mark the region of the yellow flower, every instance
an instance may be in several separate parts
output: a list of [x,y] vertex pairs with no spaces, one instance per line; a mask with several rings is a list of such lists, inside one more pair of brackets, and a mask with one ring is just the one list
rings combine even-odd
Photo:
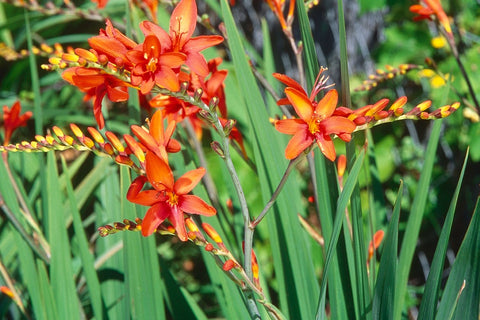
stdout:
[[419,71],[419,76],[421,77],[425,77],[430,78],[434,76],[436,74],[434,70],[430,69],[423,69]]
[[431,39],[431,44],[435,49],[439,49],[445,47],[446,43],[447,43],[445,38],[442,36],[438,36]]
[[431,86],[434,88],[438,88],[444,86],[446,83],[445,79],[438,75],[436,75],[430,79]]

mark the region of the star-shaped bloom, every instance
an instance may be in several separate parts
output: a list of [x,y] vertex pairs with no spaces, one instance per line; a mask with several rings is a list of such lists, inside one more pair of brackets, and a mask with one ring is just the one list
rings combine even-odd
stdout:
[[16,101],[9,109],[7,105],[3,106],[3,124],[5,133],[4,140],[4,145],[8,145],[10,143],[10,139],[13,132],[19,127],[26,126],[27,122],[32,116],[32,112],[28,111],[21,115],[20,116],[21,108],[20,101]]
[[[216,209],[209,205],[203,200],[197,196],[188,194],[198,183],[206,172],[205,168],[200,168],[187,172],[175,182],[172,171],[167,163],[151,152],[147,152],[146,157],[146,176],[139,176],[132,183],[127,193],[127,199],[132,202],[141,205],[150,206],[142,222],[142,236],[150,236],[157,228],[162,223],[167,219],[172,223],[180,240],[185,241],[188,239],[184,219],[184,214],[198,214],[208,216],[216,215]],[[144,185],[147,181],[153,186],[154,190],[147,190],[141,191]]]
[[195,0],[181,0],[173,11],[170,20],[169,33],[151,22],[147,21],[142,22],[140,27],[145,35],[155,34],[167,51],[176,52],[180,52],[186,55],[186,59],[185,64],[194,72],[202,76],[206,76],[209,72],[206,60],[200,52],[207,48],[218,44],[223,41],[223,37],[215,35],[208,35],[193,37],[192,36],[196,27],[197,11]]
[[154,35],[147,35],[143,43],[127,53],[127,57],[134,66],[132,70],[131,77],[132,84],[136,86],[140,86],[140,90],[143,95],[149,93],[155,84],[173,91],[178,91],[180,88],[177,76],[172,69],[180,67],[185,61],[185,54],[176,52],[166,52],[162,50],[162,46],[158,38]]
[[285,153],[286,158],[290,160],[295,158],[312,145],[315,141],[325,157],[332,161],[337,157],[331,135],[335,134],[345,141],[350,141],[350,135],[354,130],[356,126],[352,121],[345,117],[333,115],[338,101],[338,94],[336,90],[330,90],[326,94],[318,103],[311,101],[304,91],[300,91],[296,88],[288,87],[284,90],[288,99],[294,108],[300,118],[279,120],[275,122],[275,128],[279,131],[286,134],[292,134],[293,136],[286,148]]

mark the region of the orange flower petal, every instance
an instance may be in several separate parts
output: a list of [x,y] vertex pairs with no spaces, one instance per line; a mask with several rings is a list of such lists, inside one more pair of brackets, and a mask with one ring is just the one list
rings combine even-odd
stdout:
[[317,114],[322,115],[326,117],[328,117],[332,115],[337,105],[338,99],[338,95],[337,90],[333,89],[329,91],[325,94],[325,95],[318,103],[315,110]]
[[186,55],[182,53],[175,52],[171,52],[169,53],[165,53],[160,56],[159,59],[158,63],[167,66],[171,68],[176,68],[181,66],[186,60]]
[[290,87],[287,87],[285,90],[288,100],[290,101],[299,117],[306,121],[310,120],[313,114],[313,108],[312,103],[306,95],[305,93]]
[[[162,66],[162,68],[155,75],[155,83],[158,85],[167,89],[175,92],[180,90],[180,86],[177,78],[175,72],[171,69],[167,67]],[[143,89],[142,92],[143,94]]]
[[325,135],[344,133],[350,133],[354,131],[356,127],[355,123],[347,118],[338,116],[333,116],[323,120],[320,124],[321,130]]
[[273,73],[273,76],[278,80],[285,84],[287,87],[291,87],[299,91],[304,93],[306,97],[307,94],[300,84],[291,78],[286,75],[278,73]]
[[200,168],[193,170],[190,171],[181,176],[175,183],[173,189],[176,194],[181,195],[189,193],[199,182],[206,172],[205,168],[200,167]]
[[149,181],[156,190],[163,190],[162,185],[171,190],[174,184],[174,179],[173,174],[170,168],[167,163],[151,152],[147,152],[146,157],[146,169],[147,177]]
[[320,134],[316,136],[316,140],[319,147],[322,152],[326,158],[333,162],[333,160],[334,162],[336,157],[336,153],[333,142],[329,136],[324,136]]
[[200,36],[193,38],[192,38],[184,45],[183,50],[183,51],[190,52],[199,52],[205,49],[219,44],[223,42],[224,38],[222,36],[214,35],[203,35],[205,36]]
[[209,72],[207,63],[203,55],[197,52],[189,52],[186,60],[185,63],[193,72],[203,77],[207,76]]
[[149,21],[143,21],[140,25],[140,29],[141,29],[145,36],[152,34],[156,36],[157,37],[164,48],[170,49],[172,45],[171,39],[168,33],[160,27],[157,25]]
[[186,241],[188,240],[184,219],[184,213],[176,206],[175,206],[171,208],[171,214],[169,217],[170,222],[173,224],[177,233],[178,238],[182,241]]
[[179,208],[185,212],[193,214],[198,214],[206,216],[212,216],[216,214],[216,209],[208,204],[203,200],[197,196],[193,195],[183,195],[179,197]]
[[175,46],[181,49],[185,43],[192,35],[195,29],[196,25],[197,12],[197,8],[195,0],[181,0],[178,4],[173,11],[170,20],[170,26],[169,31],[172,38],[175,37],[175,42],[179,42]]
[[171,211],[171,207],[165,202],[159,202],[148,209],[144,218],[142,222],[142,235],[145,237],[151,235],[160,224],[170,215]]
[[286,158],[290,160],[295,158],[313,143],[313,138],[306,130],[302,130],[302,131],[297,132],[291,139],[287,145],[285,152],[285,154]]
[[294,134],[298,132],[300,130],[304,130],[309,127],[307,125],[304,120],[298,119],[283,119],[285,120],[281,120],[275,121],[275,128],[280,132],[286,134]]

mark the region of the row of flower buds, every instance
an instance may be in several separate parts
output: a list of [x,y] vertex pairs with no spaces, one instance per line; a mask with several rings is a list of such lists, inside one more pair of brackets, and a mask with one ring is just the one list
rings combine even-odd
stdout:
[[[185,223],[189,231],[188,236],[189,240],[197,245],[205,248],[205,250],[215,256],[217,262],[225,272],[229,272],[235,269],[242,271],[242,268],[225,245],[221,237],[215,229],[209,223],[202,223],[201,228],[204,232],[213,242],[209,241],[200,230],[200,229],[192,218],[189,217],[185,219]],[[135,222],[124,218],[123,222],[115,222],[111,225],[102,226],[98,228],[99,235],[103,237],[117,233],[121,231],[141,231],[142,219],[136,217]],[[259,268],[255,253],[252,251],[252,260],[253,282],[257,289],[261,290],[259,279]],[[164,222],[154,231],[161,235],[175,235],[175,228],[171,225]]]
[[380,83],[393,78],[399,75],[403,75],[412,70],[421,68],[420,66],[413,64],[402,64],[397,67],[389,66],[391,65],[386,65],[385,70],[381,69],[377,69],[375,74],[368,75],[368,79],[363,81],[362,85],[356,88],[355,91],[366,91],[370,90],[375,87]]
[[[32,152],[46,152],[52,150],[61,151],[69,149],[74,149],[84,151],[90,151],[100,155],[105,155],[110,157],[119,164],[125,165],[130,167],[139,173],[143,172],[145,164],[145,151],[143,146],[131,136],[126,133],[123,137],[125,142],[122,142],[113,132],[107,131],[104,134],[106,138],[96,129],[88,126],[87,130],[92,138],[87,137],[78,126],[74,124],[70,124],[70,128],[74,136],[65,134],[63,130],[55,126],[52,129],[54,135],[48,134],[44,136],[38,135],[35,136],[36,141],[25,141],[15,144],[11,144],[4,146],[0,146],[0,152],[4,151],[17,152],[15,151]],[[139,161],[140,167],[132,160],[132,154]]]
[[41,68],[48,71],[60,69],[65,69],[75,67],[83,67],[103,70],[107,74],[113,75],[119,79],[126,82],[130,82],[129,74],[124,70],[123,66],[124,62],[120,59],[116,59],[115,64],[110,63],[108,57],[104,54],[99,54],[93,49],[87,50],[83,48],[74,48],[69,47],[66,52],[62,51],[55,51],[55,54],[50,56],[49,61],[50,64],[42,64]]
[[432,102],[429,99],[420,103],[411,110],[405,113],[404,107],[407,102],[407,96],[402,96],[393,103],[388,110],[384,110],[389,103],[389,99],[382,99],[372,105],[368,105],[358,109],[352,110],[342,107],[336,108],[336,113],[344,116],[353,121],[357,126],[356,131],[364,130],[363,129],[384,123],[407,119],[418,120],[432,120],[447,117],[460,108],[460,103],[456,102],[450,105],[443,106],[431,112],[426,112],[430,107]]
[[8,61],[13,61],[25,58],[32,54],[34,55],[47,57],[53,55],[60,55],[64,51],[62,46],[57,43],[52,47],[44,43],[40,44],[40,47],[32,46],[31,51],[24,49],[17,52],[12,48],[7,46],[5,43],[1,42],[0,45],[0,57],[1,57]]

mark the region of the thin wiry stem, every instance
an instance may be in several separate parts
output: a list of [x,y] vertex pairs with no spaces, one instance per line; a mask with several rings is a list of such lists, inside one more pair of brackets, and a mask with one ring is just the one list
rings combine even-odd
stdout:
[[269,210],[273,205],[278,197],[284,186],[290,174],[295,167],[298,162],[302,159],[304,154],[301,154],[301,155],[290,161],[285,172],[276,189],[271,198],[267,203],[262,211],[257,218],[255,218],[250,227],[253,230],[261,221],[265,216]]

